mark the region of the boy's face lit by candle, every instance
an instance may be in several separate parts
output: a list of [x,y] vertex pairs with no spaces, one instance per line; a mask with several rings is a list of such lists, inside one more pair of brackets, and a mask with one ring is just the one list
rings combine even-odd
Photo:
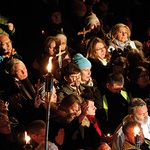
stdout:
[[[125,135],[125,139],[131,143],[135,145],[135,137],[136,137],[137,133],[135,133],[135,126],[130,126],[127,128],[127,134]],[[142,144],[144,142],[144,135],[143,134],[142,128],[140,126],[138,126],[139,130],[138,134],[140,136],[140,143]],[[136,134],[136,135],[135,135]]]

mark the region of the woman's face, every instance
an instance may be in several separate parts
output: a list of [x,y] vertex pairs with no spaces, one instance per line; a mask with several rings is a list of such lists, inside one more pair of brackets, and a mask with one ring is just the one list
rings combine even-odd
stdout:
[[96,109],[95,104],[94,106],[94,101],[88,100],[88,106],[87,115],[95,115]]
[[67,44],[67,40],[64,38],[60,38],[61,44],[61,49],[63,52],[66,48]]
[[84,82],[82,83],[87,82],[88,82],[91,76],[91,67],[88,67],[81,70],[81,82]]
[[51,43],[50,44],[48,50],[50,55],[53,56],[55,54],[56,50],[56,42],[54,41]]
[[95,57],[97,58],[104,59],[106,55],[106,49],[103,43],[98,42],[97,44],[96,42],[95,49]]
[[74,117],[78,116],[80,108],[80,105],[79,104],[75,102],[75,103],[70,106],[66,111],[72,118],[76,118]]
[[144,88],[149,84],[150,84],[149,76],[147,72],[146,71],[142,71],[139,76],[137,80],[137,85],[138,83],[139,87]]
[[121,42],[126,42],[128,39],[127,29],[124,27],[120,27],[118,32],[117,35],[116,39]]

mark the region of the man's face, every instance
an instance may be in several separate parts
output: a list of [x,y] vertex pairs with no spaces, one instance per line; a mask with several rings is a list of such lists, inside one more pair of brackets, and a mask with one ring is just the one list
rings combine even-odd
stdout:
[[2,36],[0,36],[0,44],[1,42],[0,47],[0,51],[1,55],[6,55],[6,53],[9,57],[11,55],[12,51],[12,43],[8,36],[4,35]]
[[141,124],[146,124],[148,121],[148,110],[146,105],[138,107],[137,107],[134,113],[134,117],[135,121],[139,122]]
[[15,77],[20,80],[25,80],[23,79],[27,78],[28,74],[26,67],[24,64],[16,64],[15,67]]
[[34,141],[39,144],[43,141],[45,140],[45,134],[46,132],[45,127],[44,129],[40,129],[40,131],[38,135],[34,134],[31,136]]
[[121,84],[121,85],[116,83],[112,85],[111,86],[108,82],[106,85],[109,91],[113,92],[114,93],[120,93],[121,89],[123,88],[123,84]]
[[52,13],[50,18],[52,23],[57,25],[58,24],[62,23],[61,22],[61,14],[58,10],[57,12]]

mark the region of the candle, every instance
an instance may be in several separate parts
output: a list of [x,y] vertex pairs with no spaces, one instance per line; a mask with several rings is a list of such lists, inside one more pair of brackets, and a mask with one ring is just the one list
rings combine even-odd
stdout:
[[26,130],[25,132],[25,139],[26,143],[23,148],[23,150],[33,150],[33,147],[30,143],[30,139],[32,139],[28,136]]
[[53,87],[53,77],[51,72],[52,68],[52,56],[51,58],[50,56],[48,65],[47,67],[48,73],[46,77],[46,82],[45,87],[47,94],[47,98],[46,105],[47,103],[46,116],[46,128],[45,143],[45,150],[48,150],[48,140],[49,126],[50,111],[50,103]]
[[139,149],[140,149],[140,136],[139,131],[140,133],[140,129],[137,125],[134,129],[135,143],[136,148]]
[[110,133],[107,133],[107,137],[110,137],[111,136]]
[[52,91],[53,83],[53,79],[51,71],[52,69],[52,57],[50,57],[49,60],[49,62],[47,66],[48,73],[46,77],[46,86],[45,84],[46,88],[45,86],[46,92],[51,92]]

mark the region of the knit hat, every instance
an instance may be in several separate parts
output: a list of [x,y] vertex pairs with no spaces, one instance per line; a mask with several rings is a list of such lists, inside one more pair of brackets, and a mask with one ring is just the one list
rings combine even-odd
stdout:
[[91,62],[81,54],[79,53],[78,53],[74,55],[72,59],[73,61],[79,68],[81,70],[88,67],[91,67]]
[[91,12],[85,19],[85,25],[86,27],[89,26],[90,23],[95,22],[99,22],[100,23],[99,19],[97,18],[96,14],[95,14]]

